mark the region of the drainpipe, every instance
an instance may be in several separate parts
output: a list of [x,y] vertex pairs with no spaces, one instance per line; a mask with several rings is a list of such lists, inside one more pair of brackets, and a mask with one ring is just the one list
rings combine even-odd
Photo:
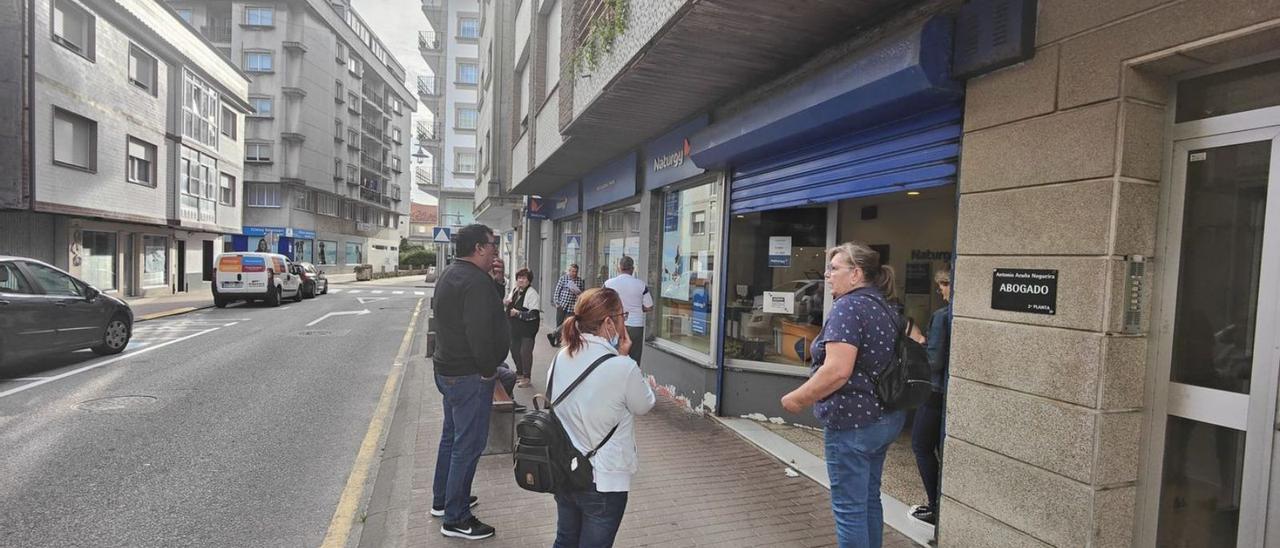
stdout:
[[36,184],[35,167],[36,156],[35,147],[34,113],[35,107],[35,69],[35,27],[34,22],[35,0],[29,0],[26,4],[25,14],[27,43],[26,48],[26,64],[27,74],[25,90],[25,99],[22,106],[24,112],[22,116],[26,124],[27,134],[26,138],[27,164],[26,168],[28,200],[27,206],[29,211],[35,212],[35,188]]

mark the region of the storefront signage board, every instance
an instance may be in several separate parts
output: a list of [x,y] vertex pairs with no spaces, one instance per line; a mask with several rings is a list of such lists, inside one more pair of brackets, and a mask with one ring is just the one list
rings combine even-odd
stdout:
[[527,197],[526,214],[527,218],[537,220],[544,220],[548,219],[548,204],[546,199],[534,197]]
[[993,271],[991,309],[1049,315],[1056,315],[1056,303],[1058,274],[1058,270],[1020,269],[1004,269],[998,268]]
[[547,212],[546,215],[548,219],[556,220],[580,213],[580,201],[579,196],[580,182],[575,182],[567,185],[556,192],[544,198],[548,203],[541,208]]
[[700,115],[645,145],[643,149],[643,162],[644,186],[645,190],[655,190],[667,185],[704,173],[705,169],[699,167],[690,159],[691,146],[688,138],[694,133],[706,127],[709,119],[707,115]]
[[794,293],[787,291],[778,292],[772,291],[767,291],[763,293],[762,311],[765,313],[794,315]]
[[792,237],[788,236],[770,236],[768,243],[768,266],[775,267],[791,267],[792,243]]
[[295,238],[307,240],[316,239],[316,234],[314,231],[302,229],[288,229],[293,233],[286,235]]
[[691,330],[693,334],[700,335],[705,335],[709,333],[710,313],[710,299],[706,286],[699,286],[693,289],[691,297],[692,316],[691,319]]
[[582,184],[583,194],[582,199],[583,209],[589,210],[632,197],[636,195],[636,165],[637,155],[634,151],[594,171],[583,179]]

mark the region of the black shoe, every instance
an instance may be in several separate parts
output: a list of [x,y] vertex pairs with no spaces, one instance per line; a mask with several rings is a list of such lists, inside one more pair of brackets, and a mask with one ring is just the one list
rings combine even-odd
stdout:
[[496,532],[494,528],[483,523],[473,516],[459,524],[446,524],[442,525],[440,530],[442,535],[449,537],[460,538],[470,540],[478,540],[488,538],[494,536]]
[[560,346],[559,345],[559,344],[554,335],[555,334],[548,333],[546,336],[551,346],[556,347]]
[[[443,517],[445,514],[445,507],[435,507],[433,506],[430,511],[431,516],[436,517]],[[468,508],[473,508],[478,505],[478,497],[474,496],[470,496],[469,501]]]
[[918,505],[912,508],[910,515],[912,518],[932,526],[936,526],[937,515],[935,510],[930,505]]

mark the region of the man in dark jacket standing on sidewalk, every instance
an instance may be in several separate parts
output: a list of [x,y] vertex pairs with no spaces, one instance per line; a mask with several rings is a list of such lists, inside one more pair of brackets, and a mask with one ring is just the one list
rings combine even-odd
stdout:
[[438,341],[433,358],[436,384],[443,397],[444,421],[434,477],[432,515],[444,517],[441,533],[446,536],[474,540],[488,538],[495,534],[495,529],[481,522],[469,510],[477,501],[470,493],[478,461],[486,444],[496,371],[509,352],[509,331],[500,296],[490,273],[497,254],[497,242],[492,231],[484,225],[471,224],[458,231],[455,243],[458,260],[445,269],[436,283],[432,304]]

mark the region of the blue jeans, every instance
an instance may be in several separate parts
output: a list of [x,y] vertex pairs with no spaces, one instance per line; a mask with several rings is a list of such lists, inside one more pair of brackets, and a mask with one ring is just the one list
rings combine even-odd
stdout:
[[883,512],[880,489],[883,467],[888,448],[902,430],[906,417],[905,411],[888,412],[877,422],[861,428],[844,430],[825,429],[825,452],[831,488],[832,508],[836,523],[837,540],[840,548],[881,548],[883,537]]
[[445,506],[444,523],[455,524],[470,518],[469,499],[478,461],[487,442],[493,390],[493,380],[483,381],[479,375],[447,376],[435,374],[436,386],[443,396],[444,420],[433,484],[433,507]]
[[934,392],[926,402],[916,410],[912,431],[912,449],[915,455],[917,465],[928,499],[928,505],[936,511],[938,506],[940,471],[940,458],[942,449],[944,397],[942,393]]
[[556,537],[553,548],[611,548],[621,523],[628,499],[628,492],[611,492],[603,493],[592,491],[558,494],[554,496],[557,506],[558,519]]

